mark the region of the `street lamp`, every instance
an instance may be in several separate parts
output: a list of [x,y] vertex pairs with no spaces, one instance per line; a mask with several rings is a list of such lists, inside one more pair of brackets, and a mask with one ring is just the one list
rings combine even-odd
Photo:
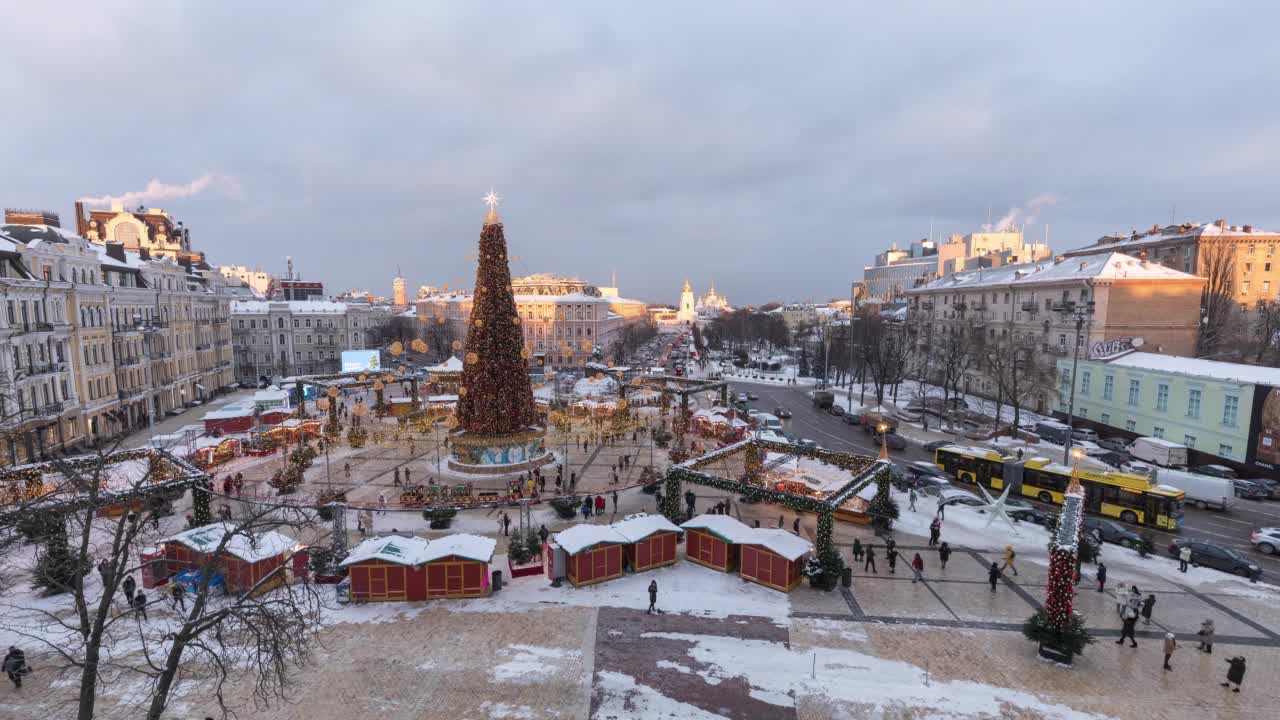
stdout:
[[882,460],[888,460],[889,458],[887,444],[887,433],[888,427],[886,423],[881,423],[876,427],[881,437],[881,447],[879,457]]
[[[1078,363],[1081,340],[1081,334],[1084,324],[1093,314],[1095,302],[1091,300],[1083,303],[1066,300],[1052,308],[1057,312],[1068,318],[1075,320],[1075,343],[1070,381],[1070,390],[1068,410],[1068,432],[1065,439],[1063,454],[1063,463],[1067,465],[1069,456],[1073,443],[1074,405]],[[1018,429],[1014,428],[1015,436]]]

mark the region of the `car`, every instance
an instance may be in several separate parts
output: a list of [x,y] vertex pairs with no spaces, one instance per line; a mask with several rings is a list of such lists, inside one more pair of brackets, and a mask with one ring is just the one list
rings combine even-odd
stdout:
[[749,401],[749,397],[747,393],[743,392],[737,394],[736,399],[739,403],[740,402],[746,403],[745,402]]
[[1098,454],[1092,455],[1090,457],[1113,467],[1118,468],[1132,461],[1132,457],[1125,453],[1113,451],[1105,451]]
[[1234,550],[1215,543],[1179,538],[1175,538],[1168,547],[1169,554],[1175,558],[1179,558],[1182,548],[1189,547],[1191,551],[1191,561],[1194,565],[1208,567],[1255,580],[1261,576],[1262,570],[1259,564],[1249,561]]
[[790,411],[780,406],[775,408],[773,414],[781,419],[789,419],[793,416]]
[[877,433],[873,433],[872,438],[875,444],[879,445],[883,442],[891,450],[905,450],[907,446],[906,440],[901,436],[891,432],[886,434]]
[[977,506],[982,506],[986,504],[984,501],[969,493],[955,488],[940,488],[938,492],[939,502],[939,506],[954,505]]
[[929,476],[949,481],[947,473],[933,463],[925,461],[913,461],[906,466],[909,473],[922,476]]
[[936,440],[925,443],[922,447],[924,451],[930,454],[934,454],[940,448],[955,444],[955,441],[951,440]]
[[861,423],[861,419],[858,414],[851,412],[846,412],[842,417],[843,422],[850,425],[858,425]]
[[1082,522],[1083,528],[1103,541],[1118,544],[1127,547],[1135,547],[1143,542],[1141,537],[1135,532],[1124,527],[1113,521],[1095,517],[1086,516]]
[[1117,437],[1108,437],[1095,440],[1096,444],[1105,449],[1115,452],[1124,453],[1129,443],[1128,439]]
[[1213,464],[1191,466],[1188,470],[1191,472],[1204,475],[1207,475],[1234,480],[1238,477],[1234,470],[1225,466]]
[[1255,548],[1261,552],[1270,555],[1274,555],[1280,552],[1280,527],[1264,527],[1251,534],[1251,541]]
[[1260,500],[1264,500],[1268,498],[1269,494],[1267,489],[1261,485],[1249,480],[1239,479],[1233,479],[1232,481],[1236,496],[1245,499]]
[[837,404],[833,404],[828,410],[831,415],[839,417],[845,415],[845,411],[843,407]]
[[1260,486],[1266,491],[1268,499],[1280,499],[1280,481],[1276,480],[1258,478],[1251,481]]
[[748,393],[748,399],[751,401],[757,401],[760,399],[758,395],[754,393]]
[[1043,526],[1049,522],[1050,515],[1036,506],[1028,505],[1026,506],[1016,506],[1006,511],[1009,517],[1016,520]]
[[816,441],[806,438],[800,438],[797,444],[803,447],[812,449],[816,449],[819,447]]

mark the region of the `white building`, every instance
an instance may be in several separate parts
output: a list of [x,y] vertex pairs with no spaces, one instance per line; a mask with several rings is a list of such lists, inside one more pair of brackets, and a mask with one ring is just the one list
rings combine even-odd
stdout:
[[231,304],[232,335],[235,352],[236,377],[243,382],[255,382],[264,377],[336,373],[341,370],[341,352],[370,348],[372,329],[379,323],[370,305],[321,300],[269,301],[237,301]]
[[697,316],[696,305],[693,290],[687,278],[686,277],[681,295],[679,308],[676,314],[677,321],[683,323],[690,323],[697,320]]

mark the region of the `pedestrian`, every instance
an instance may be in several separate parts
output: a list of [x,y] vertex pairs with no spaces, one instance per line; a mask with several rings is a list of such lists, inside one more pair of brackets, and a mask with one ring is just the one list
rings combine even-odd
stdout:
[[688,510],[688,514],[690,517],[694,516],[694,512],[696,501],[696,496],[691,489],[685,493],[685,499]]
[[570,491],[576,490],[576,471],[571,471],[570,476],[570,480],[569,487]]
[[797,515],[793,523],[793,531],[796,535],[800,535],[800,519]]
[[662,512],[663,495],[662,495],[661,491],[656,491],[654,495],[655,499],[656,507],[658,512]]
[[652,613],[657,612],[656,605],[658,587],[655,579],[651,581],[648,587],[649,601],[649,605],[646,613]]
[[[545,493],[546,483],[546,477],[539,473],[538,477],[539,491],[541,493]],[[557,485],[559,484],[557,480]]]
[[344,466],[344,471],[346,479],[351,477],[350,463],[345,461]]
[[1206,619],[1202,624],[1197,634],[1200,638],[1198,646],[1198,649],[1211,655],[1215,636],[1215,627],[1213,619]]
[[1180,572],[1185,573],[1188,571],[1188,566],[1191,560],[1192,553],[1189,546],[1183,546],[1179,552],[1179,568]]
[[595,499],[595,503],[596,515],[603,515],[606,505],[606,501],[602,495],[597,495]]
[[103,585],[105,587],[110,585],[110,574],[111,566],[108,560],[104,558],[98,563],[96,567]]
[[1227,675],[1227,682],[1220,683],[1222,687],[1227,687],[1232,684],[1234,684],[1233,692],[1240,692],[1240,688],[1246,671],[1246,661],[1244,657],[1240,656],[1235,656],[1227,660],[1229,667]]
[[856,538],[855,539],[852,546],[852,557],[854,562],[862,561],[863,549],[860,539]]
[[935,516],[930,525],[930,530],[929,547],[933,547],[937,545],[939,541],[941,528],[941,519]]
[[131,575],[127,575],[124,579],[122,584],[122,588],[125,594],[126,602],[130,601],[134,593],[136,586],[135,581]]
[[784,521],[784,516],[780,515],[778,520],[777,527],[779,529],[783,527]]
[[400,467],[395,467],[394,472],[393,485],[398,487],[401,483],[400,474]]
[[1107,570],[1105,564],[1100,561],[1096,573],[1098,585],[1097,592],[1102,593],[1105,589]]
[[545,545],[549,536],[549,530],[545,526],[545,524],[542,524],[538,532],[538,535],[542,544]]
[[1001,568],[1002,572],[1006,569],[1011,570],[1016,577],[1019,573],[1014,565],[1016,554],[1011,545],[1006,545],[1005,552],[1005,558],[1003,567]]
[[618,510],[619,500],[618,493],[616,490],[612,492],[612,499],[615,515]]
[[140,615],[143,621],[147,620],[146,608],[147,600],[144,592],[140,591],[132,598],[132,606],[136,613]]
[[888,562],[889,572],[892,574],[896,574],[896,564],[898,555],[898,551],[892,547],[888,547],[886,550],[886,558]]
[[993,561],[990,566],[988,572],[988,578],[993,594],[996,590],[996,585],[1001,573],[1000,569],[997,563]]
[[509,514],[504,511],[502,514],[503,531],[504,537],[509,535],[509,531],[511,520]]
[[945,571],[946,566],[952,551],[948,543],[944,541],[939,547],[938,551],[940,564],[942,571]]
[[581,510],[584,520],[587,521],[590,519],[592,509],[591,505],[591,501],[589,497],[583,499]]
[[378,496],[378,500],[381,514],[385,516],[386,512],[386,498],[384,493],[380,492]]
[[10,646],[8,652],[0,664],[9,679],[14,683],[15,689],[21,689],[23,675],[31,673],[31,668],[26,664],[24,651],[14,646]]
[[917,495],[916,491],[913,486],[909,491],[909,508],[912,512],[916,512],[916,505]]
[[1177,644],[1175,636],[1172,632],[1168,632],[1165,636],[1163,647],[1164,656],[1163,665],[1163,670],[1170,671],[1173,669],[1169,663],[1172,655],[1177,648]]
[[919,553],[915,553],[911,566],[913,574],[913,583],[923,580],[923,575],[924,565],[922,557]]
[[182,583],[174,581],[170,583],[169,591],[173,608],[176,612],[180,608],[185,613],[185,589]]
[[871,572],[878,574],[875,561],[874,545],[867,544],[865,551],[864,573],[869,568]]
[[1150,625],[1154,606],[1156,602],[1155,594],[1149,594],[1146,599],[1142,601],[1141,613],[1144,625]]
[[1122,618],[1122,629],[1120,637],[1115,644],[1123,644],[1126,637],[1129,639],[1133,648],[1137,647],[1135,636],[1135,628],[1138,617],[1137,610],[1126,604],[1123,611]]

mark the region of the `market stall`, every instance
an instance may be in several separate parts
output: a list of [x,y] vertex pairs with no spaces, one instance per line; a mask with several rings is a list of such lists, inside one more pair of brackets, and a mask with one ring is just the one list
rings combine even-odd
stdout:
[[[242,592],[251,588],[286,562],[299,545],[294,539],[275,531],[268,531],[251,535],[237,529],[232,523],[215,523],[188,530],[166,539],[162,545],[169,575],[210,566],[214,572],[223,576],[229,592]],[[262,590],[281,584],[286,580],[285,573],[278,573]],[[234,533],[226,542],[219,553],[219,547],[228,533]]]
[[566,554],[566,576],[576,588],[617,578],[623,576],[623,563],[624,547],[630,542],[610,526],[586,524],[578,524],[556,534],[554,541]]
[[650,514],[631,515],[622,521],[613,524],[612,528],[627,539],[628,543],[624,549],[627,562],[633,572],[639,572],[675,563],[677,559],[676,547],[681,530],[662,515]]
[[714,515],[704,514],[691,519],[680,526],[686,531],[686,558],[691,561],[722,572],[731,572],[739,566],[739,544],[753,540],[753,529],[728,515]]
[[489,567],[497,542],[491,538],[467,534],[456,534],[430,541],[426,550],[426,595],[430,598],[472,598],[486,596],[489,591]]
[[348,570],[351,600],[360,602],[377,601],[421,601],[427,599],[427,573],[426,569],[428,541],[417,536],[394,536],[367,539],[354,548],[340,565]]
[[787,593],[800,583],[804,559],[812,550],[811,544],[793,533],[780,529],[752,529],[753,540],[742,544],[740,548],[740,574],[743,578]]

